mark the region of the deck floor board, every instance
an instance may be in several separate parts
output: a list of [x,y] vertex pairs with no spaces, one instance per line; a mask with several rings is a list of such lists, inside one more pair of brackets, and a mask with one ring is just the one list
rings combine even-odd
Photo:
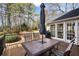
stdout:
[[[17,45],[13,46],[15,47],[10,47],[4,51],[3,56],[24,56],[26,52],[22,46],[21,44]],[[73,49],[72,50],[71,56],[79,56],[79,46],[74,45]],[[58,47],[58,49],[64,51],[68,45],[67,43],[61,42],[60,43]]]

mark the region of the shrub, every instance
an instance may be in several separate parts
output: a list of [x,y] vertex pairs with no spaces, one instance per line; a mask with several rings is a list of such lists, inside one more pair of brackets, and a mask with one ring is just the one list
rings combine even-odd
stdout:
[[19,41],[21,39],[16,35],[6,35],[5,38],[5,42],[7,43],[11,43]]

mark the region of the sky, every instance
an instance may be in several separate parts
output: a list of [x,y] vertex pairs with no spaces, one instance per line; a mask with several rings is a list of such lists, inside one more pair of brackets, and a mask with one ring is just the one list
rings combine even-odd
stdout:
[[39,14],[40,12],[40,6],[36,6],[35,9],[35,13]]
[[[35,13],[40,14],[40,4],[42,3],[34,3],[36,7],[35,12]],[[68,10],[66,11],[70,11],[71,9],[71,3],[67,3],[67,7]],[[61,9],[65,11],[65,5],[66,3],[61,3]],[[77,7],[79,7],[79,4],[77,4]],[[49,6],[45,4],[46,7]],[[48,8],[46,8],[46,9],[47,9]]]
[[[35,13],[39,14],[40,12],[40,4],[42,3],[34,3],[36,7],[35,8]],[[61,4],[63,11],[65,6],[64,4],[63,4]],[[46,3],[45,6],[47,6]]]
[[35,13],[40,14],[40,7],[41,3],[34,3],[35,7],[36,5],[35,12]]

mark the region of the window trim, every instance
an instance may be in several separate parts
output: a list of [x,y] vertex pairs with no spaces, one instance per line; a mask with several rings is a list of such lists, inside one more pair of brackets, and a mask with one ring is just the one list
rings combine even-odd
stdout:
[[[73,23],[74,25],[74,29],[75,27],[75,22],[74,21],[70,21],[66,23],[67,29],[67,35],[66,33],[67,37],[66,36],[67,40],[71,40],[73,38],[68,39],[68,35],[69,37],[68,33],[68,28],[67,24],[70,23],[72,24],[68,26],[71,26],[72,27]],[[73,30],[72,28],[73,33],[74,33],[73,36],[76,36],[75,35],[75,29]],[[72,36],[72,35],[69,36],[73,37]],[[69,29],[71,30],[71,28]],[[70,32],[72,31],[69,31]],[[72,33],[71,33],[71,34],[72,34]]]
[[[59,37],[58,36],[58,25],[61,24],[63,25],[62,28],[62,33],[64,34],[63,30],[65,29],[63,28],[64,24],[62,23],[57,23],[57,38],[61,38]],[[60,39],[63,39],[64,38],[62,34],[62,38]]]
[[[51,28],[51,36],[53,37],[55,37],[55,26],[56,28],[55,24],[52,24],[50,28]],[[54,26],[54,31],[53,29],[54,33],[54,36],[52,34],[52,26]]]

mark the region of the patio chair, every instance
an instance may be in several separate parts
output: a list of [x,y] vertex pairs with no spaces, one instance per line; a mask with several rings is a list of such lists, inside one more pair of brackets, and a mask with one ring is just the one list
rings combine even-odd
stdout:
[[[32,37],[33,33],[27,32],[24,36],[25,42],[28,42],[32,41],[33,38]],[[27,54],[27,52],[26,52],[24,56],[28,55]]]
[[[25,37],[25,42],[30,42],[31,41],[40,39],[40,34],[38,33],[29,33],[29,32],[25,34],[24,39]],[[25,56],[28,55],[26,51]]]
[[47,30],[45,37],[51,39],[51,33],[48,31]]
[[4,50],[5,46],[5,42],[4,38],[6,38],[2,35],[1,37],[0,35],[0,56],[1,56]]
[[32,33],[29,32],[24,35],[25,41],[26,42],[32,41]]
[[33,33],[33,40],[39,40],[40,38],[40,34],[38,33]]
[[74,43],[75,39],[76,38],[72,39],[67,48],[63,53],[63,51],[59,51],[59,50],[55,48],[52,50],[52,54],[50,55],[54,54],[52,55],[59,56],[70,56],[71,50],[73,46],[73,45],[75,42]]

